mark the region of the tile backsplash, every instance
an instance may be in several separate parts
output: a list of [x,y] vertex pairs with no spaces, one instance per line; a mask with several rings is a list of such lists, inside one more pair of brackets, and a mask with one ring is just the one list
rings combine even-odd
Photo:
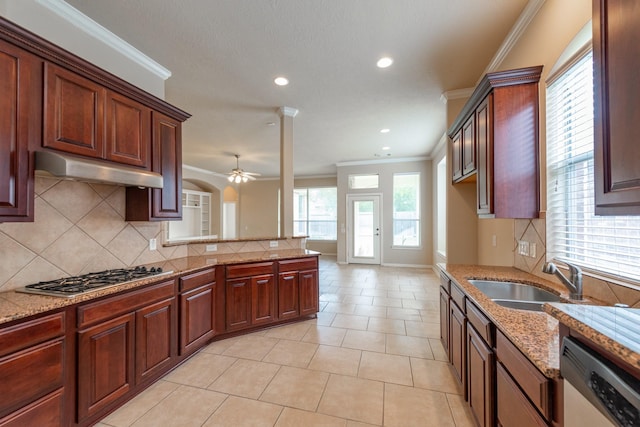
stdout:
[[[546,226],[545,219],[516,219],[514,223],[514,266],[519,269],[541,277],[545,279],[559,282],[556,278],[548,274],[542,273],[542,268],[546,260]],[[584,294],[608,304],[622,303],[627,304],[632,307],[640,308],[640,290],[624,286],[602,279],[585,275],[583,281],[583,290]],[[518,240],[522,240],[536,243],[536,258],[519,255],[517,250]]]
[[[97,271],[153,263],[187,256],[202,255],[206,245],[198,244],[162,246],[163,238],[163,222],[125,222],[125,187],[88,183],[35,176],[35,221],[31,223],[0,223],[0,291],[7,291],[33,283]],[[218,243],[218,253],[236,253],[269,250],[269,242],[232,242]],[[278,241],[278,251],[304,247],[306,239],[286,239]],[[149,251],[149,241],[152,237],[157,240],[157,250]]]

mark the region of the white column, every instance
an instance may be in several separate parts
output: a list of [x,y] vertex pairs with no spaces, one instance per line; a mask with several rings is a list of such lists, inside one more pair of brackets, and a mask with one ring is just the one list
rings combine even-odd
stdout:
[[298,110],[290,107],[280,107],[278,111],[280,119],[280,237],[293,237],[293,201],[294,179],[293,161],[294,159],[294,150],[293,119],[298,114]]

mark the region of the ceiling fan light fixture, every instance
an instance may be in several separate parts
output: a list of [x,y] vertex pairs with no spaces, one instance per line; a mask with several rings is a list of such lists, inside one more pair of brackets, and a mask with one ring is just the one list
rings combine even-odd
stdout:
[[235,181],[235,183],[240,183],[242,179],[240,175],[236,175],[234,179]]

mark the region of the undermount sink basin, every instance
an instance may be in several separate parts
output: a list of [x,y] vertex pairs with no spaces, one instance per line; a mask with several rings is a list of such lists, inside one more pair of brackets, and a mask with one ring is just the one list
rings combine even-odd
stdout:
[[469,282],[490,298],[493,302],[504,307],[511,308],[534,311],[541,311],[545,302],[560,302],[561,298],[559,296],[547,291],[531,285],[503,281],[481,280],[469,280]]

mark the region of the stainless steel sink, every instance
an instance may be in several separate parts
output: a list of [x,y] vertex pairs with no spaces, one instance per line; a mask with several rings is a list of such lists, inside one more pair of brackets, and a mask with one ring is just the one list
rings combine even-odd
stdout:
[[542,307],[545,302],[558,302],[562,299],[557,295],[550,292],[531,285],[511,282],[486,280],[469,280],[470,283],[476,287],[486,295],[495,303],[508,308],[513,308],[534,311],[542,311]]

